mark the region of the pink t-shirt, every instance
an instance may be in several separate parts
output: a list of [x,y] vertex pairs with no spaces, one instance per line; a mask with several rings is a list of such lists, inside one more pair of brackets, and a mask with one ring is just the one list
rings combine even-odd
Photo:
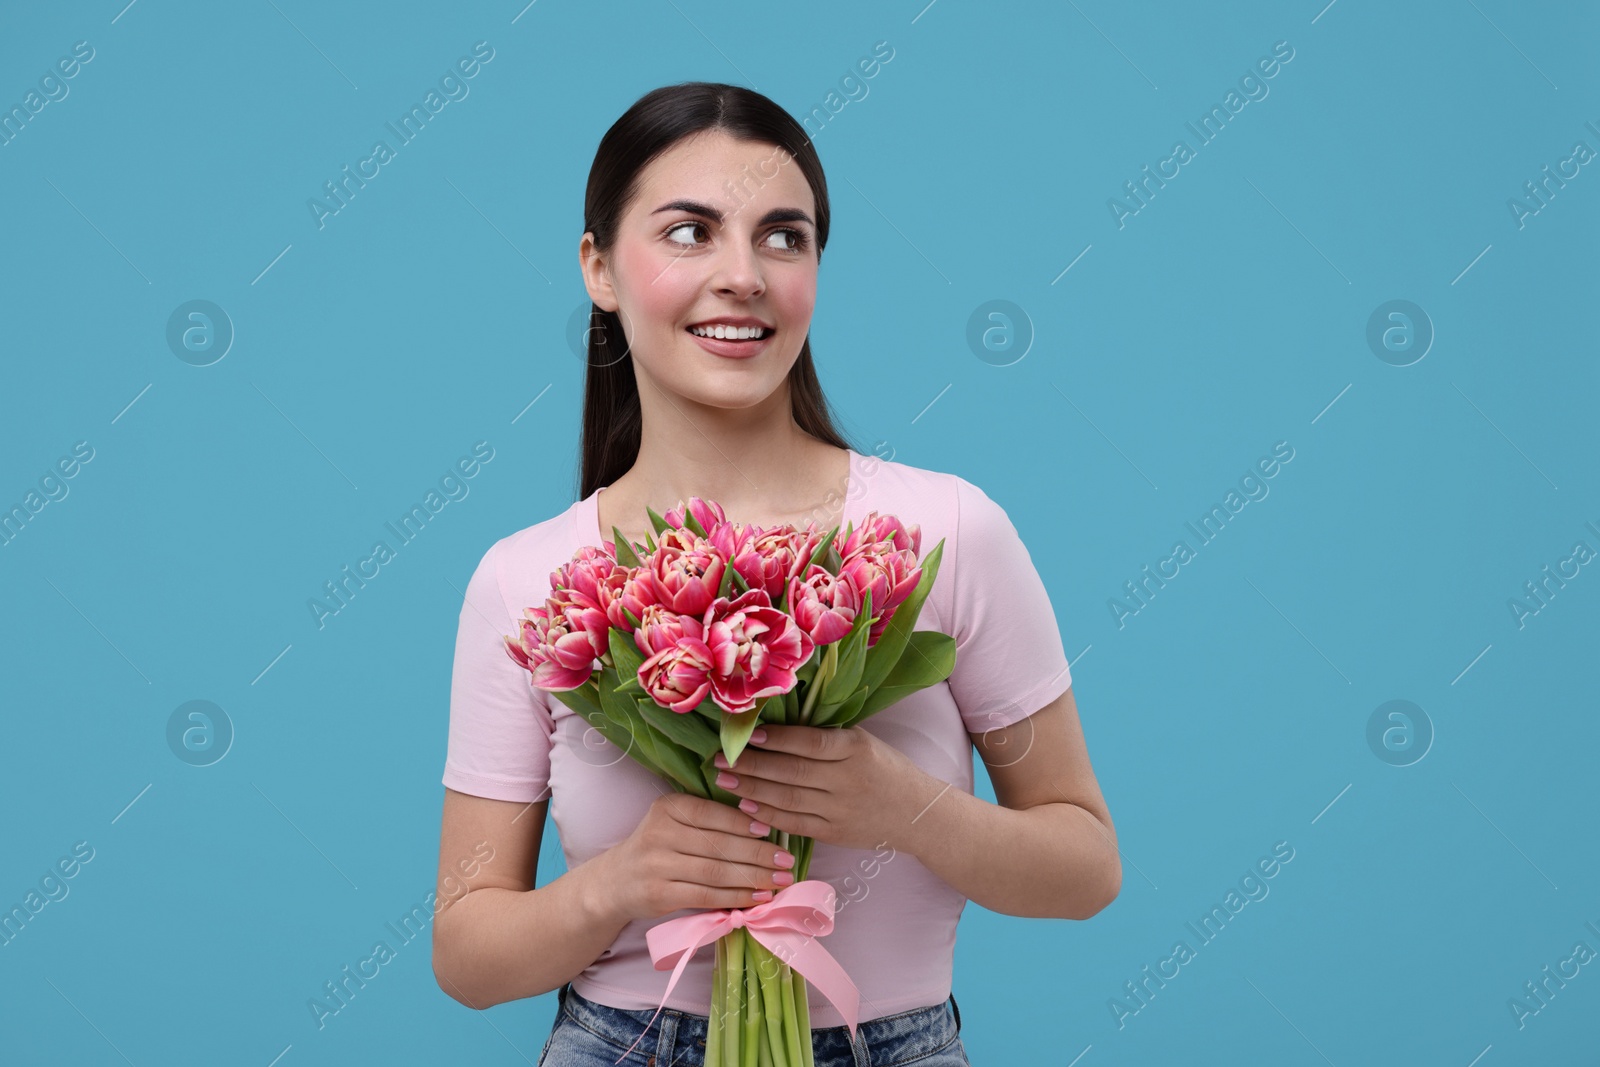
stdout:
[[[907,754],[923,771],[968,793],[973,793],[973,739],[969,737],[1019,721],[1050,703],[1072,684],[1049,596],[1025,547],[1003,508],[965,479],[852,452],[842,520],[858,523],[872,510],[921,525],[921,553],[945,539],[940,572],[919,616],[918,627],[949,633],[957,642],[957,660],[949,680],[914,694],[866,719],[862,727]],[[542,605],[550,589],[550,575],[580,547],[611,538],[597,528],[597,491],[560,514],[499,540],[487,551],[468,584],[455,651],[444,785],[463,793],[521,803],[547,798],[569,870],[622,842],[668,785],[607,741],[558,700],[531,686],[529,675],[506,655],[501,638],[514,633],[524,607]],[[845,849],[817,842],[808,876],[831,883],[836,891],[835,930],[820,940],[859,988],[861,1021],[942,1003],[950,994],[955,933],[966,898],[912,856],[888,849]],[[582,997],[623,1009],[656,1009],[671,972],[654,969],[645,939],[648,927],[692,912],[686,908],[650,922],[633,922],[571,984]],[[693,957],[666,1006],[709,1016],[713,953],[708,945]],[[839,1012],[813,988],[809,1004],[814,1028],[844,1025]]]

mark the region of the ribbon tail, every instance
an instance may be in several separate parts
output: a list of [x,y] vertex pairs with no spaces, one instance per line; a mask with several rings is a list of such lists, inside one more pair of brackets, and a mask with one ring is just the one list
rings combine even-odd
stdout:
[[650,1021],[635,1041],[613,1064],[619,1064],[629,1055],[650,1030],[659,1014],[663,1010],[672,991],[694,954],[705,942],[697,940],[681,952],[662,997],[662,1001],[653,1014]]
[[860,996],[858,988],[834,957],[813,937],[802,937],[792,934],[747,927],[747,931],[793,969],[798,972],[841,1012],[853,1040],[858,1024]]

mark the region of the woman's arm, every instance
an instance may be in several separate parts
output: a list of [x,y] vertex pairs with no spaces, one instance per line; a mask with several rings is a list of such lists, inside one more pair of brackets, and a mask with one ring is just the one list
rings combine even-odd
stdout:
[[1087,919],[1106,907],[1120,892],[1121,866],[1115,831],[1089,759],[1071,689],[1030,717],[1006,727],[971,736],[989,772],[999,804],[993,804],[923,773],[918,811],[896,842],[959,892],[991,911],[1026,917]]
[[446,902],[433,924],[433,969],[441,989],[462,1004],[479,1009],[548,992],[571,980],[612,945],[628,920],[606,912],[602,864],[584,863],[539,888],[534,889],[548,799],[526,804],[477,797],[447,789],[443,812],[437,898]]

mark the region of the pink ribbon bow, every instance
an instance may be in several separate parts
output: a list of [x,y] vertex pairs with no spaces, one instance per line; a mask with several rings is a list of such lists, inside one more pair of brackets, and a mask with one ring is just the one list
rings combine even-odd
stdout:
[[808,878],[778,891],[772,900],[744,909],[716,909],[703,911],[657,924],[645,933],[655,970],[674,969],[659,1006],[643,1032],[616,1063],[632,1052],[659,1014],[696,950],[739,928],[747,928],[748,934],[805,977],[844,1016],[853,1039],[856,1031],[859,1009],[859,990],[840,965],[815,939],[833,930],[835,891],[828,882]]

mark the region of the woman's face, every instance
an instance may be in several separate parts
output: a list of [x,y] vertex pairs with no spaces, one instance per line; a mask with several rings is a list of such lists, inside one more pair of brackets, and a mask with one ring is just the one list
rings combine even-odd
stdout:
[[[736,139],[721,131],[708,131],[679,142],[644,168],[609,255],[596,255],[591,235],[586,233],[580,251],[587,290],[598,307],[619,313],[643,392],[653,388],[706,406],[748,408],[770,397],[784,383],[807,335],[815,301],[818,264],[814,198],[809,185],[787,151],[764,143]],[[691,329],[718,323],[762,326],[767,336],[751,340],[698,338]]]

